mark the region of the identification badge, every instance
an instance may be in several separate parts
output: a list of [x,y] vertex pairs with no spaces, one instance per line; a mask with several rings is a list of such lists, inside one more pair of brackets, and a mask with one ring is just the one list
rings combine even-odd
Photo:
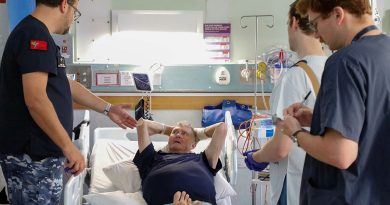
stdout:
[[60,55],[57,57],[57,66],[60,68],[66,68],[65,59],[65,58]]

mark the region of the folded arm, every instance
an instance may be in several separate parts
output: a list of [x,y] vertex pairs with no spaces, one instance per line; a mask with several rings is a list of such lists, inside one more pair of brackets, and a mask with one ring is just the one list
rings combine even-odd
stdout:
[[225,143],[225,141],[227,133],[227,127],[225,123],[218,123],[213,125],[212,125],[204,129],[204,132],[207,137],[212,137],[210,144],[208,146],[205,151],[206,156],[208,160],[210,166],[215,169],[217,165],[219,159],[220,153]]
[[136,130],[137,128],[138,141],[139,151],[140,153],[152,142],[150,137],[156,134],[165,134],[172,131],[173,127],[164,125],[164,124],[154,121],[145,120],[142,118],[140,118],[137,123]]

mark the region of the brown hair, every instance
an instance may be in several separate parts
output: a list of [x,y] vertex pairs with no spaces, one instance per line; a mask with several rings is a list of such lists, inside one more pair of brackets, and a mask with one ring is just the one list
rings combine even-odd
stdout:
[[338,6],[344,9],[358,17],[360,17],[365,14],[367,14],[371,15],[372,13],[371,7],[369,1],[370,0],[299,0],[296,7],[299,13],[306,15],[309,9],[315,12],[321,13],[324,17],[329,16],[333,9]]
[[295,17],[298,22],[299,27],[303,32],[304,34],[309,35],[313,34],[314,32],[309,25],[309,20],[307,16],[304,16],[298,13],[296,8],[297,2],[300,0],[296,0],[290,5],[289,16],[289,26],[293,25],[292,24],[292,18]]

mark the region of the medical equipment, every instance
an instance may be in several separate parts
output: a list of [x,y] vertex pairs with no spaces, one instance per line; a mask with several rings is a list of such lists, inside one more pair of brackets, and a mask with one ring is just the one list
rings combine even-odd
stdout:
[[249,81],[250,73],[248,60],[245,60],[245,70],[244,68],[241,72],[241,76],[245,78],[246,81]]
[[372,10],[372,16],[375,23],[375,25],[379,26],[381,25],[380,22],[381,24],[381,19],[377,6],[377,0],[371,0],[370,2]]
[[230,72],[224,67],[220,67],[216,70],[215,75],[215,80],[218,85],[226,85],[230,84]]
[[295,64],[298,60],[298,58],[295,53],[289,50],[284,46],[272,46],[268,48],[267,48],[265,52],[261,55],[261,60],[264,61],[267,66],[266,70],[267,74],[270,78],[272,83],[277,83],[278,79],[280,79],[287,70],[290,67]]
[[135,86],[138,91],[147,92],[151,92],[153,89],[149,75],[145,73],[133,73],[132,75],[134,80]]
[[[139,200],[139,192],[129,193],[118,193],[118,187],[121,187],[117,183],[107,176],[107,168],[113,165],[133,158],[138,148],[137,136],[135,129],[109,128],[97,128],[94,133],[94,137],[92,141],[93,149],[89,157],[89,170],[91,174],[89,192],[88,196],[95,197],[96,196],[104,197],[104,194],[111,195],[114,191],[116,195],[132,197],[131,200]],[[230,113],[226,112],[225,118],[228,129],[224,147],[221,153],[221,158],[224,174],[231,184],[235,184],[237,176],[237,160],[235,140],[236,138],[234,128],[231,121]],[[72,176],[70,180],[66,183],[64,191],[64,205],[81,205],[81,198],[83,195],[83,187],[86,170],[82,174],[76,177]],[[217,205],[231,205],[231,196],[237,195],[234,190],[219,172],[218,176],[215,179],[215,183],[217,195]],[[153,143],[157,149],[162,148],[167,144],[167,137],[161,135],[153,136]],[[210,139],[200,141],[194,151],[198,153],[207,147]],[[127,177],[128,181],[136,177],[131,177]],[[135,182],[129,182],[134,188]],[[135,171],[139,178],[138,170]],[[125,178],[118,177],[123,181]],[[80,139],[85,138],[80,136]]]
[[[254,111],[255,117],[257,114],[257,70],[258,64],[257,66],[258,60],[258,52],[259,54],[258,45],[258,31],[259,19],[262,18],[266,18],[271,17],[272,19],[272,24],[268,24],[267,27],[271,29],[274,25],[274,16],[272,15],[250,15],[248,16],[242,16],[240,20],[240,24],[243,29],[247,28],[247,26],[243,24],[243,19],[250,18],[255,18],[256,21],[255,26],[255,68],[253,72],[254,74]],[[256,188],[257,184],[253,182],[253,180],[257,179],[256,172],[252,171],[252,182],[251,186],[252,196],[252,205],[256,205]],[[252,149],[256,149],[256,145],[255,140],[252,140]],[[262,93],[263,98],[263,102],[265,102],[265,100],[264,93]],[[263,79],[262,82],[263,84]]]

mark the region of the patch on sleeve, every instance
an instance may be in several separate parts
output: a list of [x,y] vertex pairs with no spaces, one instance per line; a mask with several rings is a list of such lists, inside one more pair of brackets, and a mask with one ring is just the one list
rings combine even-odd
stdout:
[[38,40],[31,40],[30,43],[30,49],[33,50],[42,50],[46,51],[48,50],[47,43],[46,41]]

